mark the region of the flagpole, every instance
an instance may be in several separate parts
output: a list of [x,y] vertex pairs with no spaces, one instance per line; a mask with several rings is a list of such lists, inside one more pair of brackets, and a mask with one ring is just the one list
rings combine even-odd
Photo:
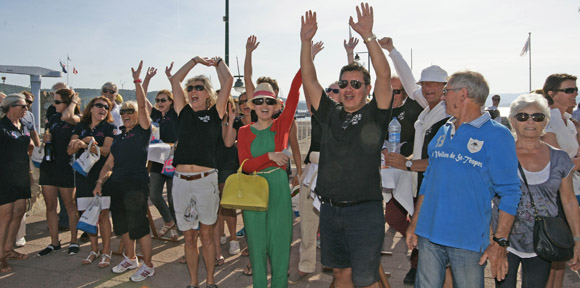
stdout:
[[528,53],[529,57],[529,91],[532,91],[532,75],[531,58],[531,32],[529,32],[529,45],[528,49],[529,49]]
[[[70,71],[69,66],[69,61],[70,59],[68,53],[67,54],[67,72]],[[69,86],[69,74],[71,73],[66,73],[67,75],[67,86]]]

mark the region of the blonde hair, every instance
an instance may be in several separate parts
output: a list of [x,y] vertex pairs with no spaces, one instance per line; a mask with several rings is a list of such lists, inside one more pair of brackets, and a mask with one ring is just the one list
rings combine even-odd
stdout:
[[188,86],[193,85],[193,83],[197,81],[202,82],[205,89],[208,93],[209,96],[206,101],[206,109],[208,109],[214,105],[215,105],[217,97],[217,94],[214,89],[209,78],[204,75],[199,75],[194,77],[187,80],[184,87],[184,92],[186,96],[188,94],[187,89]]

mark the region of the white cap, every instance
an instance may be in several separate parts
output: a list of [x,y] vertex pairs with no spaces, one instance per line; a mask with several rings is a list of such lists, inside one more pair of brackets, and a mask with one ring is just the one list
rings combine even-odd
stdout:
[[420,80],[416,83],[419,84],[422,82],[435,82],[446,83],[447,81],[448,76],[447,72],[440,67],[436,65],[432,65],[432,66],[426,68],[422,70]]

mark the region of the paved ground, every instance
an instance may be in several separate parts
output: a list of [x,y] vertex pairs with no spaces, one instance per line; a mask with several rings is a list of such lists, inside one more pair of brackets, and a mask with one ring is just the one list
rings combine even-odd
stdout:
[[[132,272],[128,272],[119,275],[111,272],[109,268],[99,269],[96,262],[89,265],[81,265],[81,261],[90,252],[90,246],[87,242],[81,246],[81,253],[69,257],[66,252],[70,235],[67,231],[59,234],[64,248],[44,257],[32,256],[51,243],[44,215],[43,200],[38,200],[27,221],[27,245],[17,251],[31,255],[30,259],[19,261],[9,261],[14,271],[4,274],[0,274],[0,287],[185,287],[189,282],[186,265],[176,262],[183,253],[183,244],[153,240],[153,262],[156,268],[156,275],[140,283],[130,283],[129,278]],[[392,287],[404,287],[403,278],[410,267],[405,244],[400,235],[388,230],[385,239],[384,249],[392,251],[393,256],[383,256],[381,263],[385,270],[391,273],[389,280]],[[238,255],[232,256],[228,254],[228,245],[221,246],[223,254],[226,258],[225,264],[216,268],[216,278],[220,287],[252,287],[251,277],[242,274],[242,270],[250,260],[246,257]],[[331,274],[321,273],[319,263],[317,270],[310,278],[290,287],[302,288],[307,287],[328,287],[332,279]],[[298,224],[299,218],[295,219],[294,226],[294,239],[292,243],[291,260],[291,270],[296,269],[298,260],[298,252],[300,229]],[[567,270],[564,287],[580,287],[580,275],[569,270]],[[155,208],[151,205],[151,211],[158,227],[163,224]],[[493,287],[493,281],[488,270],[486,274],[486,287]],[[205,265],[200,264],[200,281],[205,279]],[[122,256],[114,256],[111,263],[115,265],[122,260]],[[113,250],[118,248],[119,238],[113,237]],[[242,248],[247,246],[243,237],[240,241]],[[318,250],[317,259],[320,263],[320,254]],[[240,216],[238,228],[242,226]]]

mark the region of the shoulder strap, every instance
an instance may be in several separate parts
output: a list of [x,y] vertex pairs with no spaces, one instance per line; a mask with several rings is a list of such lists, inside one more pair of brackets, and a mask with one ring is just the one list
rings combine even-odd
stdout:
[[538,214],[537,208],[536,208],[534,200],[529,187],[525,174],[521,165],[519,161],[518,162],[518,168],[519,170],[525,185],[528,191],[528,192],[533,209],[534,207],[535,215],[533,216],[537,216]]

